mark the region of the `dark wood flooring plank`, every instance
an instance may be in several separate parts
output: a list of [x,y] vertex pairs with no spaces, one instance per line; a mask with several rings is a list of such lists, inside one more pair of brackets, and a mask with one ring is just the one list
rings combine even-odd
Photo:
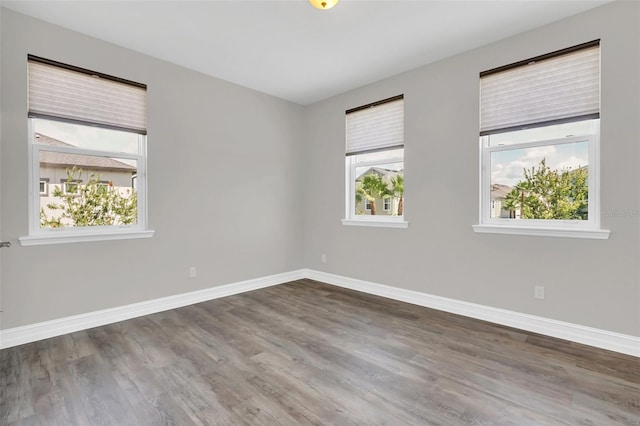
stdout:
[[181,308],[0,351],[0,425],[393,425],[629,425],[640,426],[640,359],[619,354],[307,280],[302,280]]

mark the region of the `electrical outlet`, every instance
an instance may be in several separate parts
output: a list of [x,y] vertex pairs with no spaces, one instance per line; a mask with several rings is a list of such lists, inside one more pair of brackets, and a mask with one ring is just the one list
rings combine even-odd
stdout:
[[537,299],[544,299],[545,297],[544,290],[545,290],[543,286],[534,286],[534,297]]
[[327,261],[327,257],[325,253],[322,253],[321,256],[321,261],[322,263],[326,263]]
[[197,276],[197,272],[196,267],[192,266],[193,267],[190,267],[188,272],[189,278],[195,278]]

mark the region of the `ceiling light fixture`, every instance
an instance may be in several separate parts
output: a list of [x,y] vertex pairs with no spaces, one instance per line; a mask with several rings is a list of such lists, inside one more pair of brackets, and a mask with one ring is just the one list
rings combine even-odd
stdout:
[[310,3],[316,8],[321,10],[325,10],[329,9],[333,7],[337,4],[339,0],[309,0]]

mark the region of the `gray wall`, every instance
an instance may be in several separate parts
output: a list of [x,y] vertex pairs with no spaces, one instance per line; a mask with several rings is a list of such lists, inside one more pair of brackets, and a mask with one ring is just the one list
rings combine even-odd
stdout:
[[[442,296],[637,336],[640,332],[640,206],[639,190],[640,130],[640,2],[616,2],[583,14],[359,89],[314,105],[308,109],[306,158],[311,160],[307,171],[306,246],[306,266],[313,269]],[[617,210],[623,216],[602,218],[603,227],[613,232],[607,241],[475,234],[470,227],[478,221],[478,115],[478,72],[591,40],[602,38],[602,107],[601,133],[602,211]],[[403,93],[405,97],[405,163],[406,197],[405,217],[409,223],[409,229],[384,229],[343,226],[339,221],[344,215],[344,110]],[[546,300],[533,299],[533,285],[546,286]],[[321,253],[327,253],[327,264],[321,264]]]
[[[301,188],[297,179],[304,109],[290,103],[66,30],[2,9],[2,165],[2,237],[13,242],[13,248],[2,250],[2,325],[4,329],[298,269],[301,265],[300,240],[302,221],[293,207],[300,198]],[[148,84],[148,125],[149,225],[157,233],[150,239],[23,247],[17,242],[17,238],[27,234],[27,143],[26,58],[29,53]],[[197,266],[198,278],[188,279],[188,266]]]
[[[640,336],[640,196],[639,192],[640,128],[640,3],[616,2],[567,20],[451,58],[304,108],[4,10],[2,18],[2,237],[13,241],[15,246],[2,252],[2,328],[9,328],[306,267],[337,274],[632,335]],[[613,230],[610,240],[604,241],[474,234],[471,228],[478,216],[478,71],[587,41],[602,37],[602,210],[622,212],[622,216],[603,216],[603,227]],[[15,239],[27,233],[27,189],[26,58],[27,52],[149,84],[149,221],[156,234],[152,239],[20,248]],[[406,213],[409,229],[386,229],[342,226],[344,211],[344,110],[401,93],[405,94],[406,130]],[[546,301],[533,300],[533,285],[546,286]],[[198,266],[198,279],[187,279],[187,267]],[[320,253],[327,253],[327,264],[320,263]]]

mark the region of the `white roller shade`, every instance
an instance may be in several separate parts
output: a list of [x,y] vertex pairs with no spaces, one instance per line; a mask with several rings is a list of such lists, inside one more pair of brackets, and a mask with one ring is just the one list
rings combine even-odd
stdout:
[[487,134],[536,124],[558,122],[590,117],[598,117],[600,109],[600,45],[596,45],[512,68],[494,73],[481,74],[481,134]]
[[147,96],[145,86],[125,83],[111,79],[30,59],[28,63],[29,91],[29,116],[65,120],[146,134]]
[[369,107],[357,109],[353,112],[347,112],[346,119],[346,154],[351,155],[368,152],[379,151],[389,149],[400,148],[404,146],[404,103],[402,98],[378,104]]

